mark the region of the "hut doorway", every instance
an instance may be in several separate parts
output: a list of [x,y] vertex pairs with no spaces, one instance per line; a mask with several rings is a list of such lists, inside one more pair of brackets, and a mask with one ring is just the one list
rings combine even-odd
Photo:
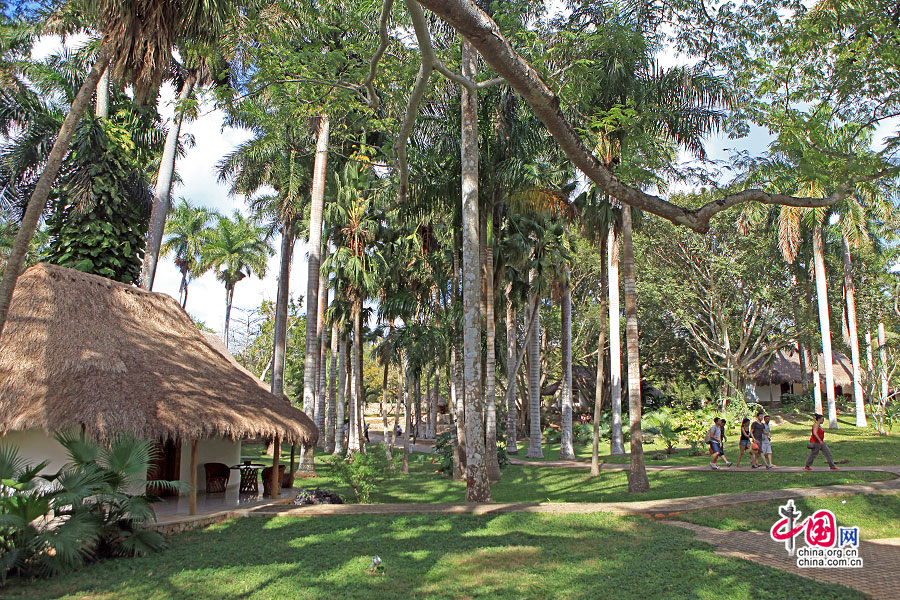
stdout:
[[[154,444],[156,451],[156,457],[148,470],[147,476],[148,480],[158,480],[175,481],[180,479],[181,461],[181,444],[170,439],[164,440],[159,440]],[[162,489],[156,488],[147,492],[162,497],[168,497],[178,495],[176,491],[169,489]]]

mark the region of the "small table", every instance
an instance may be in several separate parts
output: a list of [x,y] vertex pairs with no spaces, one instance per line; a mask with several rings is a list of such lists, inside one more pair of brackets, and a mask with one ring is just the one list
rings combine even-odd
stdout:
[[239,493],[249,493],[258,494],[258,471],[266,467],[266,465],[255,463],[246,462],[238,465],[231,466],[230,469],[237,469],[240,473]]

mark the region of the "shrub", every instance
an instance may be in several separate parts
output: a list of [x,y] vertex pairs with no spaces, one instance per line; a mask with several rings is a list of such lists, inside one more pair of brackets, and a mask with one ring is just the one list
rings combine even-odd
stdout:
[[685,427],[680,425],[670,409],[662,408],[647,415],[644,431],[660,439],[666,447],[666,454],[672,454],[680,438],[680,434],[685,431]]
[[67,451],[71,461],[54,475],[38,475],[48,464],[29,465],[14,447],[0,447],[0,583],[12,574],[25,577],[48,576],[79,566],[88,559],[144,554],[161,549],[164,545],[163,537],[157,532],[145,529],[146,524],[156,519],[149,505],[155,499],[143,494],[131,495],[128,490],[156,486],[170,486],[184,490],[182,482],[146,482],[146,471],[155,457],[152,443],[125,436],[115,439],[107,446],[100,446],[84,438],[83,434],[61,433],[55,437]]
[[368,503],[371,495],[391,474],[393,466],[382,451],[352,453],[348,457],[334,456],[329,459],[329,475],[335,482],[344,484],[352,489],[359,503]]

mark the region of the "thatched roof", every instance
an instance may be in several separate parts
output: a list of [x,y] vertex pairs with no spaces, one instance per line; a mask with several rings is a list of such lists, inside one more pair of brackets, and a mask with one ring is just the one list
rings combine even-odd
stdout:
[[[756,372],[753,379],[757,385],[776,385],[797,383],[801,382],[801,373],[799,355],[794,351],[790,349],[778,351],[773,357],[770,363]],[[834,385],[839,386],[853,386],[851,360],[839,352],[833,352]],[[824,363],[823,356],[819,355],[819,371],[821,380],[824,384]],[[811,372],[808,378],[811,379]]]
[[18,281],[5,328],[0,339],[0,432],[37,428],[53,431],[82,426],[95,438],[106,439],[120,432],[132,432],[143,438],[169,437],[179,439],[281,435],[286,443],[314,443],[319,433],[308,417],[283,399],[272,395],[265,384],[238,365],[221,343],[214,344],[201,333],[178,303],[168,295],[149,292],[93,275],[43,263],[26,270]]

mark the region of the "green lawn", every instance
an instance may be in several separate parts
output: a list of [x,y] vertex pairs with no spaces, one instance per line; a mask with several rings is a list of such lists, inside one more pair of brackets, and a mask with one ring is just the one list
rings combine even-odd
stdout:
[[[826,440],[837,463],[849,466],[900,465],[900,442],[896,436],[879,436],[870,428],[855,428],[855,417],[848,414],[839,415],[839,428],[835,430],[826,429]],[[809,439],[812,423],[811,418],[799,415],[785,415],[785,421],[773,427],[773,460],[776,465],[789,466],[803,466],[810,451],[805,446]],[[655,442],[644,447],[648,465],[661,464],[684,465],[700,465],[708,463],[709,456],[690,456],[690,448],[679,448],[676,454],[666,455],[661,444]],[[730,461],[737,461],[739,432],[734,426],[726,430],[726,452]],[[576,457],[580,460],[591,461],[591,443],[575,444]],[[559,458],[559,443],[544,444],[544,460],[555,460]],[[629,460],[628,455],[614,455],[602,454],[600,460],[606,462],[625,463]],[[520,440],[518,458],[530,461],[525,456],[528,446],[527,440]],[[601,441],[600,453],[609,453],[609,440]],[[824,457],[819,456],[816,465],[826,465]],[[749,453],[745,453],[742,465],[749,464]],[[662,460],[653,460],[656,455]]]
[[[651,491],[638,495],[627,492],[627,474],[623,471],[603,471],[599,477],[591,478],[586,470],[549,467],[511,465],[502,470],[502,480],[492,486],[493,499],[498,502],[604,502],[646,500],[797,487],[803,487],[886,480],[890,475],[876,472],[822,471],[795,473],[772,471],[744,472],[717,471],[649,472]],[[464,484],[436,474],[432,455],[411,454],[409,475],[396,473],[378,487],[371,500],[376,503],[431,503],[464,501]],[[353,495],[349,488],[336,484],[327,477],[328,467],[322,455],[316,455],[318,478],[297,481],[295,485],[309,488],[320,487],[337,492],[352,501]],[[370,451],[381,451],[381,446],[370,446]]]
[[[503,515],[349,516],[322,518],[244,518],[171,537],[169,550],[144,558],[114,560],[92,565],[78,572],[25,585],[14,581],[4,592],[7,598],[127,599],[142,600],[182,599],[219,600],[291,598],[399,599],[484,598],[510,599],[583,598],[717,600],[784,597],[787,589],[793,598],[844,599],[864,597],[849,588],[817,582],[747,561],[716,556],[708,545],[693,540],[692,533],[643,518],[602,514],[578,515],[507,514]],[[365,571],[375,553],[383,559],[384,574],[372,576]]]
[[[860,526],[860,536],[865,539],[896,537],[900,534],[900,495],[892,494],[863,494],[834,497],[827,497],[796,499],[795,504],[804,518],[819,509],[827,509],[833,511],[840,526]],[[774,522],[778,520],[778,507],[783,505],[785,501],[771,501],[769,502],[753,503],[681,513],[678,518],[698,524],[725,530],[749,530],[768,531]]]

